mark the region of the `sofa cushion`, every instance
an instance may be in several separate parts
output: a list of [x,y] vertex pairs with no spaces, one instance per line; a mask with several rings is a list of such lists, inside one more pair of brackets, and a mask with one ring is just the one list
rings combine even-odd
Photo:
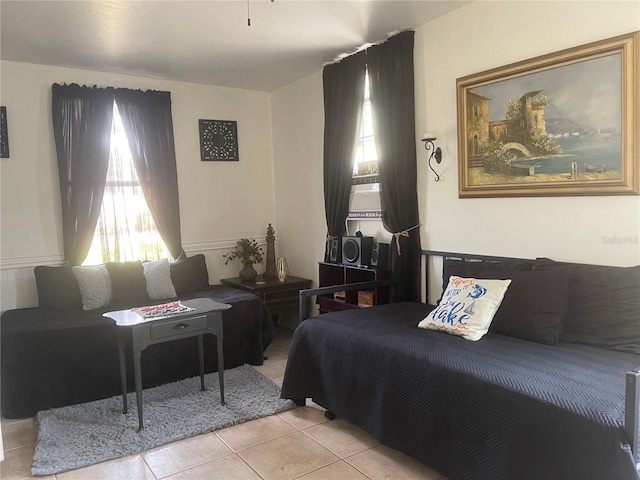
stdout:
[[37,266],[34,269],[39,302],[39,307],[62,309],[78,309],[82,308],[82,301],[78,284],[76,279],[70,266]]
[[569,290],[567,271],[513,271],[497,270],[489,266],[483,269],[480,264],[471,268],[475,271],[474,278],[501,279],[511,279],[512,281],[498,310],[490,326],[490,331],[548,345],[557,345],[558,340],[567,314]]
[[179,296],[187,293],[191,293],[208,289],[209,285],[208,274],[204,254],[198,254],[191,257],[180,259],[170,265],[170,269],[171,279],[175,288],[176,294]]
[[148,294],[151,299],[166,299],[173,298],[177,296],[174,286],[171,279],[169,260],[164,258],[155,261],[143,262],[143,272],[146,282],[146,289]]
[[569,277],[569,290],[568,313],[560,339],[567,342],[580,343],[608,349],[640,354],[640,266],[628,267],[619,267],[561,263],[544,258],[536,259],[535,270],[566,271]]
[[111,304],[117,307],[132,307],[148,303],[150,298],[147,292],[145,276],[144,276],[142,263],[139,260],[134,262],[110,262],[106,263],[106,267],[109,273],[110,277],[113,295]]
[[533,262],[523,261],[514,261],[512,262],[465,262],[464,271],[464,275],[468,277],[472,276],[479,272],[488,273],[486,272],[499,273],[521,271],[533,271]]
[[[461,259],[449,258],[443,259],[443,267],[442,271],[443,275],[442,284],[444,290],[448,284],[451,276],[467,277],[471,278],[475,277],[477,272],[493,272],[528,271],[532,270],[533,262],[524,260],[522,261],[498,262],[494,262],[466,261]],[[486,278],[501,278],[499,277],[483,277]],[[436,302],[440,303],[442,297]]]
[[112,295],[112,288],[109,273],[105,265],[98,265],[96,266],[73,266],[72,270],[77,280],[82,300],[83,310],[90,310],[107,306],[111,303]]
[[430,314],[417,325],[421,328],[443,331],[450,334],[461,336],[468,340],[476,341],[486,334],[494,316],[500,305],[511,280],[480,279],[452,276],[445,291],[441,302]]

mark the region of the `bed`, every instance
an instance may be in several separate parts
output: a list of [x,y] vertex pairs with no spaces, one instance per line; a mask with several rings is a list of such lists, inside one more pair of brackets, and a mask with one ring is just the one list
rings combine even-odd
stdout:
[[[531,287],[530,279],[566,278],[566,290],[548,284],[556,305],[542,308],[531,288],[507,301],[509,289],[500,308],[512,309],[516,304],[532,307],[539,314],[519,317],[527,321],[536,318],[562,320],[555,330],[555,343],[548,323],[542,335],[508,330],[516,320],[504,323],[508,329],[491,330],[476,342],[438,331],[416,328],[435,306],[421,303],[399,303],[328,313],[303,321],[295,331],[283,382],[282,396],[302,403],[308,398],[373,435],[382,443],[413,456],[451,479],[565,479],[638,479],[635,457],[638,431],[636,385],[640,338],[640,267],[621,268],[554,263],[545,259],[529,260],[424,251],[425,256],[443,255],[443,283],[454,274],[520,279],[517,285]],[[613,309],[614,321],[603,320],[602,328],[592,325],[593,315],[602,313],[593,301],[600,301],[605,309]],[[579,318],[587,323],[586,332],[598,332],[590,340],[575,322]],[[301,298],[314,294],[327,293],[328,288],[303,291]],[[597,295],[588,288],[590,282],[607,291]],[[552,271],[547,275],[522,273],[537,271]],[[628,329],[624,339],[619,338],[621,328]]]

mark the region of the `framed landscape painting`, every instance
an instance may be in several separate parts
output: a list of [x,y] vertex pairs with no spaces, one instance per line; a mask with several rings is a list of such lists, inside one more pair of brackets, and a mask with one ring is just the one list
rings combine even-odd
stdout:
[[457,79],[459,163],[459,197],[592,195],[640,194],[640,145],[639,140],[640,116],[640,31],[555,53]]

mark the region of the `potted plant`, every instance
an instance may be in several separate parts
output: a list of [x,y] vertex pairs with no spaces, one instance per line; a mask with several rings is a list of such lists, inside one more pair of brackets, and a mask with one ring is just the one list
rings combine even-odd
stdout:
[[257,275],[257,271],[253,268],[253,263],[263,263],[263,254],[262,249],[257,243],[255,239],[241,238],[243,239],[238,240],[232,251],[223,255],[226,265],[231,261],[239,257],[243,263],[243,267],[239,273],[239,277],[244,281],[251,281],[255,279]]

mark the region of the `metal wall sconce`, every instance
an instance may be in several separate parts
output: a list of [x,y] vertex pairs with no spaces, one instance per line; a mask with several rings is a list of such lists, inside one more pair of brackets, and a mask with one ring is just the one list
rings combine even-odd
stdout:
[[437,138],[436,132],[428,132],[423,134],[421,141],[425,142],[425,148],[427,152],[431,152],[428,159],[428,165],[435,175],[435,180],[437,183],[440,179],[439,174],[435,171],[431,164],[432,158],[438,164],[440,164],[442,160],[442,151],[440,147],[435,148],[434,142]]

